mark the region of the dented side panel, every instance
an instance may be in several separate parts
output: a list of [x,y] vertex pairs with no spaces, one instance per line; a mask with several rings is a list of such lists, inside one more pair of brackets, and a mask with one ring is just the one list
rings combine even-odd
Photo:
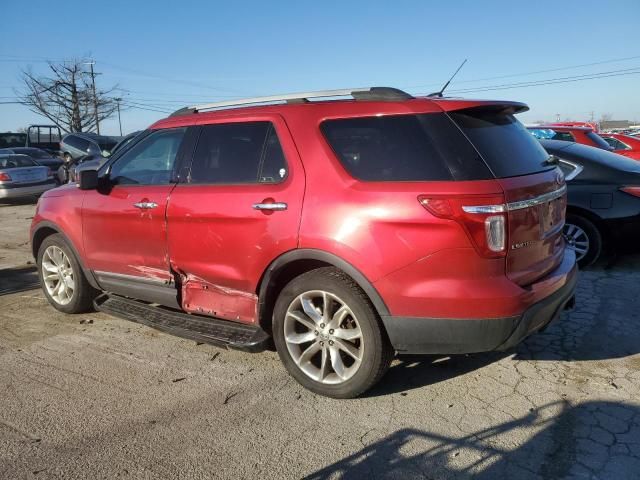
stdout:
[[213,284],[192,275],[182,276],[182,285],[181,289],[182,299],[182,306],[185,311],[245,323],[257,323],[257,306],[258,296],[254,294]]
[[[241,117],[243,122],[268,121],[275,127],[286,161],[286,175],[281,183],[211,184],[178,184],[171,194],[167,209],[168,247],[171,265],[181,297],[182,308],[186,311],[246,323],[258,322],[256,310],[258,302],[257,292],[259,281],[267,267],[274,259],[298,246],[299,229],[305,186],[305,175],[295,144],[283,119],[280,115],[261,114]],[[286,209],[275,211],[253,209],[254,203],[286,203]],[[215,123],[225,123],[239,119],[220,119]]]

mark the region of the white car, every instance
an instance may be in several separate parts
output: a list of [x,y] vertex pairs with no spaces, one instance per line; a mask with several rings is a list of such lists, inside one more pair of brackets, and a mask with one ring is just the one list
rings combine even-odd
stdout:
[[39,165],[30,157],[26,155],[14,154],[0,154],[0,198],[14,198],[32,196],[37,196],[50,189],[56,187],[56,183],[54,179],[54,172],[48,167]]

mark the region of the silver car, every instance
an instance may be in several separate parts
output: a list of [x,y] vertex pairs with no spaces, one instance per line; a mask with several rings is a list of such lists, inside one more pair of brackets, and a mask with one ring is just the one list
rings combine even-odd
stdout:
[[26,155],[14,154],[0,154],[0,198],[14,198],[39,195],[48,190],[55,187],[56,183],[53,177],[53,173],[49,167],[39,165],[30,157]]

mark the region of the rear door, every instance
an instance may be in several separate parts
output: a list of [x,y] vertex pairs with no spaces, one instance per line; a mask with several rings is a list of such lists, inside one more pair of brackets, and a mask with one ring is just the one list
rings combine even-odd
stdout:
[[506,272],[509,278],[521,285],[527,285],[542,277],[559,265],[563,258],[564,242],[562,235],[566,206],[566,188],[564,178],[560,170],[547,162],[549,156],[540,144],[512,114],[479,108],[453,112],[449,114],[475,146],[503,188],[508,211],[508,236]]
[[179,274],[183,308],[188,311],[249,323],[256,321],[257,296],[256,289],[260,278],[268,265],[281,254],[297,247],[299,226],[305,183],[304,172],[294,144],[283,119],[276,115],[260,115],[247,120],[228,120],[201,126],[191,165],[183,175],[184,181],[173,190],[167,211],[169,251],[172,269]]

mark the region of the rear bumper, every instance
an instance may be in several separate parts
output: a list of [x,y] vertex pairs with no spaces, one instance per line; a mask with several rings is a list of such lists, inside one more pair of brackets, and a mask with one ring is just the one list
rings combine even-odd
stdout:
[[56,187],[57,185],[54,180],[43,183],[33,184],[23,186],[13,185],[0,185],[0,198],[15,198],[39,195],[46,191]]
[[577,282],[577,269],[573,252],[566,251],[562,264],[541,281],[546,282],[552,281],[559,287],[543,299],[527,307],[520,315],[498,318],[449,319],[435,318],[398,317],[392,316],[382,318],[392,345],[398,353],[419,354],[457,354],[482,352],[508,349],[518,344],[530,334],[542,329],[559,316],[563,309],[572,306]]

